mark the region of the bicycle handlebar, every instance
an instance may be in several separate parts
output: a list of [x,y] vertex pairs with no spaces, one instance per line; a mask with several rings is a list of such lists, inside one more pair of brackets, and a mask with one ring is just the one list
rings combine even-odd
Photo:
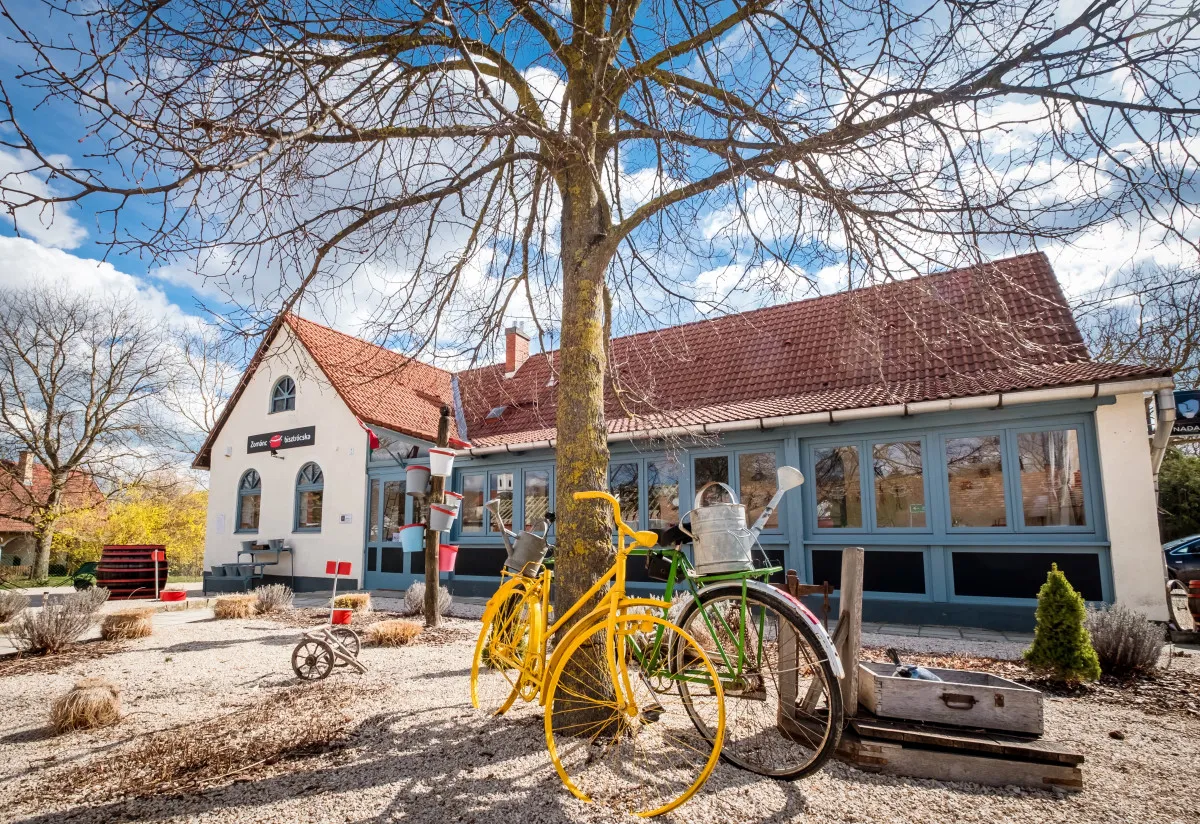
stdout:
[[609,493],[601,491],[574,492],[572,497],[576,500],[584,500],[595,499],[607,501],[613,507],[614,520],[617,526],[619,533],[627,535],[632,539],[634,545],[649,547],[656,545],[658,535],[650,531],[639,532],[628,525],[621,517],[621,508],[618,499]]

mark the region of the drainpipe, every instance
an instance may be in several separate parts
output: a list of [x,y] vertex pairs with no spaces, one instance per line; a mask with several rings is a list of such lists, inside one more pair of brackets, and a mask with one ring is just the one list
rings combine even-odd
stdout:
[[1156,428],[1151,440],[1151,451],[1153,484],[1157,502],[1159,488],[1159,473],[1169,441],[1176,415],[1176,410],[1173,389],[1163,388],[1156,391]]

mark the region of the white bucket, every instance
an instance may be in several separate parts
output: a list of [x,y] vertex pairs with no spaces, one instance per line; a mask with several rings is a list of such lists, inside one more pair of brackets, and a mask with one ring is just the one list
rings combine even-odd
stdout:
[[393,535],[393,539],[399,541],[403,552],[417,552],[422,551],[424,544],[424,525],[418,523],[406,525],[402,527]]
[[447,531],[451,528],[456,516],[455,510],[443,505],[434,504],[430,506],[429,524],[429,528],[437,532]]
[[445,494],[444,506],[454,511],[454,517],[457,518],[461,510],[463,494],[447,491]]
[[426,494],[429,485],[430,477],[430,468],[422,465],[409,465],[406,470],[406,491],[408,495],[418,496]]
[[429,449],[430,470],[434,476],[447,477],[452,473],[455,451],[449,450],[436,448]]

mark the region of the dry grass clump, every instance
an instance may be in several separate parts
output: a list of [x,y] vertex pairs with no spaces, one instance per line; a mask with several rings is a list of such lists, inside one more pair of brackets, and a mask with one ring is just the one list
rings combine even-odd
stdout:
[[259,587],[254,590],[255,602],[255,608],[259,614],[267,614],[282,610],[289,609],[293,604],[294,594],[290,587],[284,584],[278,583]]
[[[415,582],[406,591],[404,597],[404,613],[410,615],[424,614],[425,583]],[[447,614],[452,604],[452,599],[451,595],[446,587],[439,586],[438,593],[438,612],[443,615]]]
[[358,613],[365,613],[371,610],[370,593],[348,593],[335,597],[334,604],[335,608],[351,609]]
[[30,603],[28,596],[23,592],[16,590],[0,590],[0,624],[6,624],[26,609]]
[[397,619],[384,621],[368,626],[365,631],[366,641],[369,645],[385,647],[396,647],[408,645],[421,634],[423,628],[418,622]]
[[214,604],[214,614],[216,619],[242,619],[252,617],[256,599],[255,595],[245,594],[232,595],[217,598]]
[[141,638],[150,636],[153,632],[152,618],[154,609],[146,607],[123,610],[105,615],[101,622],[100,634],[104,640],[121,640]]
[[82,765],[70,767],[50,777],[55,787],[86,793],[92,802],[129,797],[152,797],[223,784],[254,769],[286,759],[313,755],[340,745],[352,718],[343,710],[360,692],[344,685],[301,685],[272,693],[257,702],[223,715],[187,725],[186,730],[170,729],[141,736],[127,746],[115,749]]
[[1156,668],[1159,657],[1165,644],[1165,634],[1161,626],[1152,623],[1140,614],[1120,603],[1098,610],[1089,608],[1085,622],[1103,673],[1118,676],[1150,673]]
[[94,618],[94,611],[91,600],[77,597],[83,593],[73,593],[58,603],[46,605],[39,611],[24,611],[12,622],[7,631],[15,646],[23,652],[40,653],[55,653],[74,643],[91,625]]
[[53,703],[50,716],[50,722],[56,734],[81,729],[90,729],[116,724],[121,718],[120,691],[115,685],[102,678],[93,678],[80,679],[68,692]]

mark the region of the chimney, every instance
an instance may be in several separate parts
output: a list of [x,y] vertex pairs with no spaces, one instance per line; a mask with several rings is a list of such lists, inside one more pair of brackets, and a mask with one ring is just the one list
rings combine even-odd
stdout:
[[31,453],[27,451],[21,451],[18,456],[17,471],[21,478],[21,483],[28,488],[32,488],[34,481],[34,462]]
[[529,344],[530,336],[524,332],[519,323],[515,323],[505,330],[506,340],[505,374],[509,376],[513,375],[529,357]]

